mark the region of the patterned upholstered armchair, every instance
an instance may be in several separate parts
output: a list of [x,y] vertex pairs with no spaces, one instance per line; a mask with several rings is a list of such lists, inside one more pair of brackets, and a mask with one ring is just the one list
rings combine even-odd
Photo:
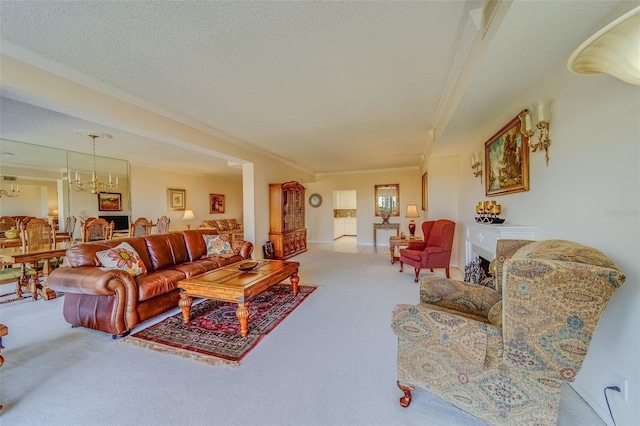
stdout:
[[445,219],[423,222],[422,227],[424,237],[424,241],[416,242],[410,242],[408,247],[400,250],[400,272],[403,272],[404,262],[414,267],[415,271],[415,277],[414,282],[418,282],[419,273],[422,268],[429,268],[432,273],[434,268],[445,268],[447,278],[450,278],[449,268],[455,228],[455,222]]
[[625,277],[612,261],[598,250],[568,241],[550,240],[537,242],[517,240],[498,240],[495,289],[474,284],[436,277],[423,277],[420,288],[420,303],[416,305],[396,305],[392,317],[392,329],[398,337],[398,385],[404,393],[399,403],[405,407],[411,403],[411,391],[416,387],[426,390],[470,414],[493,424],[555,424],[557,420],[559,397],[562,384],[574,380],[586,355],[594,329],[612,294],[624,282]]

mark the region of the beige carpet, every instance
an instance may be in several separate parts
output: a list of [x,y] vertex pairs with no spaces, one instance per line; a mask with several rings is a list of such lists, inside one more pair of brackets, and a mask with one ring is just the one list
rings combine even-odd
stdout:
[[[1,425],[318,425],[483,425],[480,421],[421,391],[415,391],[411,407],[404,409],[398,403],[401,393],[396,386],[396,361],[397,341],[390,328],[391,311],[397,303],[416,303],[419,294],[411,271],[400,274],[397,265],[390,265],[388,247],[380,246],[377,254],[334,253],[331,244],[324,246],[312,245],[307,253],[293,258],[301,263],[300,282],[311,283],[319,287],[256,347],[238,368],[220,368],[122,343],[101,332],[69,327],[62,317],[62,299],[34,302],[28,301],[0,306],[0,322],[9,326],[9,335],[3,339],[5,363],[0,370],[0,403],[5,407],[0,417]],[[601,425],[602,421],[569,386],[564,386],[560,406],[559,425]]]

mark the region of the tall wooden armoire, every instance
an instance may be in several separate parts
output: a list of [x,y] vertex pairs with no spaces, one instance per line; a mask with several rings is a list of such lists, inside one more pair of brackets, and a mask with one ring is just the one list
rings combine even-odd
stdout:
[[307,250],[307,235],[305,225],[305,187],[298,182],[292,181],[287,183],[277,184],[270,184],[270,228],[269,239],[274,245],[275,258],[283,260],[304,252]]

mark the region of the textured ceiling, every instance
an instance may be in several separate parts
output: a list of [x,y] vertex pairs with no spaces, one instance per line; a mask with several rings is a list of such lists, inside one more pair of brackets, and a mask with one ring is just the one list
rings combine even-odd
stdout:
[[[7,41],[151,103],[168,112],[200,124],[233,142],[252,145],[313,172],[329,172],[417,166],[430,141],[429,131],[436,123],[437,111],[448,101],[445,90],[457,55],[470,41],[463,37],[470,10],[482,7],[482,1],[307,2],[118,2],[6,1],[0,2],[0,36]],[[592,31],[594,26],[616,3],[608,1],[520,1],[515,1],[486,54],[482,59],[447,127],[438,130],[453,141],[463,140],[492,108],[510,100],[552,66],[567,57]],[[3,91],[0,136],[25,142],[58,145],[70,142],[75,128],[89,128],[114,134],[113,147],[131,147],[125,158],[140,164],[166,164],[172,168],[205,173],[217,168],[228,169],[226,160],[213,161],[205,155],[195,158],[183,149],[97,125],[30,105],[34,101]],[[442,140],[433,148],[444,153],[453,148]]]

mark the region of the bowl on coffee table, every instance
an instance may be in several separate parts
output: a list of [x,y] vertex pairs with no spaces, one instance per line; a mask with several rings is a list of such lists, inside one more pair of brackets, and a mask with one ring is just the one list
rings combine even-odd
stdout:
[[255,261],[246,261],[248,262],[244,262],[238,266],[238,269],[243,272],[249,272],[256,268],[257,267],[259,262]]

